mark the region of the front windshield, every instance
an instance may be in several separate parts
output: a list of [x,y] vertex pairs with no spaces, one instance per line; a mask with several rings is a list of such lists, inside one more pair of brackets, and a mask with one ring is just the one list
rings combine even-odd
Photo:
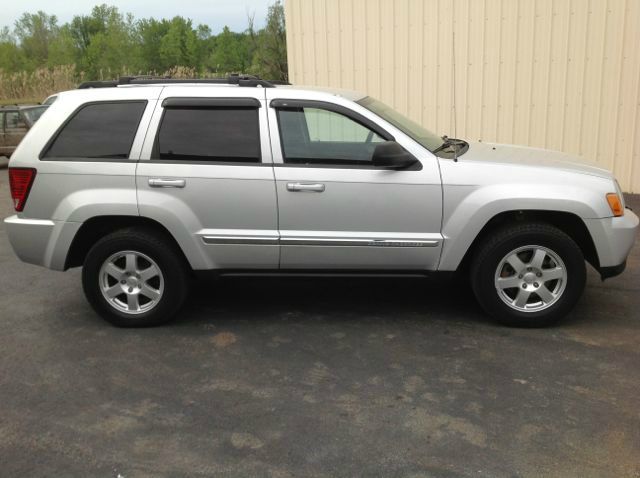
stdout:
[[431,132],[415,122],[399,113],[390,107],[379,101],[374,98],[368,96],[356,102],[376,114],[399,129],[427,149],[432,152],[444,144],[443,138]]
[[47,106],[40,106],[38,107],[29,108],[23,110],[23,113],[29,123],[32,125],[37,121],[47,108]]

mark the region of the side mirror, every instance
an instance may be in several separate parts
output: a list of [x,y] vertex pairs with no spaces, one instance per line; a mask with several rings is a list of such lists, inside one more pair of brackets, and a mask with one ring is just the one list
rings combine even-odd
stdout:
[[387,141],[379,144],[375,148],[372,157],[372,162],[374,166],[383,168],[394,169],[407,169],[419,164],[418,160],[403,148],[401,145],[394,141]]

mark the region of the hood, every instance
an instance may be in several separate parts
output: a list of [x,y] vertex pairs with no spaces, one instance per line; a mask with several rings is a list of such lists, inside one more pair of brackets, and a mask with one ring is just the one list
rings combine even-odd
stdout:
[[577,156],[560,152],[538,148],[492,143],[470,142],[468,152],[460,157],[458,161],[472,161],[502,164],[513,166],[524,166],[554,169],[558,171],[570,172],[595,176],[610,179],[614,179],[611,172],[588,162],[583,161]]

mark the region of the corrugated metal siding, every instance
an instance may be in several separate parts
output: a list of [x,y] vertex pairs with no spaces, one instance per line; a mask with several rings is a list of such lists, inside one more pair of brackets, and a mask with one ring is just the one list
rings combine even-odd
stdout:
[[290,77],[295,84],[311,84],[361,90],[384,101],[435,132],[467,138],[537,146],[578,154],[614,171],[625,191],[640,192],[640,0],[285,0]]

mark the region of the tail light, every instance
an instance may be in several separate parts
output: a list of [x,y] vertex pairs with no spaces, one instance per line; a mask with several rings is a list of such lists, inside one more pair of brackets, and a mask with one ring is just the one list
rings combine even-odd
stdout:
[[16,168],[10,167],[8,172],[9,174],[9,182],[11,194],[13,201],[15,210],[19,212],[23,211],[28,196],[36,175],[36,169],[32,168]]

